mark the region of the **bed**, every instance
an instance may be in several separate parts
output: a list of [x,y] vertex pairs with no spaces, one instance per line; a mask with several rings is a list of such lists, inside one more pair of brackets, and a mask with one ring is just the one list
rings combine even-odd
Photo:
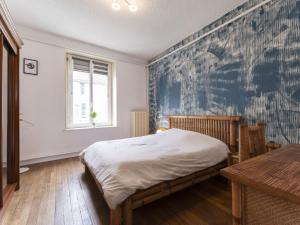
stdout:
[[158,134],[141,137],[110,141],[98,142],[85,149],[81,154],[81,158],[86,168],[86,172],[92,176],[110,209],[110,225],[132,225],[132,211],[137,208],[188,187],[219,174],[219,170],[227,166],[227,153],[237,151],[237,145],[236,141],[238,124],[241,120],[241,116],[169,116],[169,123],[170,129]]

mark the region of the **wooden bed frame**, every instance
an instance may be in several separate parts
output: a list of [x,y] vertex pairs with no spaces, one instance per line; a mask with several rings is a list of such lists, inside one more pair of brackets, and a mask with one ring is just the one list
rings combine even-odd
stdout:
[[[227,162],[225,161],[216,165],[189,175],[174,180],[162,182],[145,190],[139,190],[134,194],[129,197],[119,206],[115,209],[110,209],[110,225],[132,225],[132,216],[133,210],[147,204],[176,192],[184,189],[205,180],[218,175],[220,170],[221,169],[227,166]],[[231,152],[237,152],[237,145],[238,125],[241,120],[241,116],[169,116],[169,124],[170,128],[178,128],[202,133],[216,138],[224,142],[229,148]],[[97,180],[89,168],[85,163],[86,173],[91,175],[94,179],[100,191],[103,195],[101,184]]]

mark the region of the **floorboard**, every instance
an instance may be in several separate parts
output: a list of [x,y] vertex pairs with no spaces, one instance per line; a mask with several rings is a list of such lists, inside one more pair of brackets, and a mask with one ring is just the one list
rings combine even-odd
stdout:
[[[102,198],[92,178],[84,174],[84,167],[77,158],[68,159],[35,165],[31,166],[30,171],[21,175],[21,189],[15,194],[2,218],[1,225],[104,225],[108,225],[109,211],[105,202]],[[231,224],[231,196],[228,184],[221,179],[215,178],[199,184],[180,192],[147,205],[134,211],[134,225],[227,225]]]

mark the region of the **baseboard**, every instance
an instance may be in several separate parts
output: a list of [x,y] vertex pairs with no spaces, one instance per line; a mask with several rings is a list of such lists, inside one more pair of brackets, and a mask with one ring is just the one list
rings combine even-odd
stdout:
[[44,157],[40,158],[31,159],[27,160],[23,160],[20,162],[20,166],[24,166],[34,164],[46,162],[58,160],[63,159],[75,157],[78,157],[79,153],[80,152],[76,152],[74,153],[69,153],[60,155]]

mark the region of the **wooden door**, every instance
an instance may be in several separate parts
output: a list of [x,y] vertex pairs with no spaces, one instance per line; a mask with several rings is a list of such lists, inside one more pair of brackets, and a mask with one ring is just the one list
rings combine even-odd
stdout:
[[[0,96],[0,164],[0,220],[5,204],[13,192],[19,188],[19,50],[23,44],[23,43],[20,37],[17,33],[11,16],[4,0],[0,0]],[[7,170],[3,170],[3,160],[7,162]],[[3,68],[3,59],[4,55],[6,60],[4,64],[6,68]],[[2,73],[5,69],[5,80],[3,80]],[[6,150],[3,154],[2,150]],[[7,174],[7,177],[3,176]]]
[[10,46],[4,35],[1,32],[0,37],[0,61],[1,59],[0,68],[0,151],[0,163],[1,167],[0,176],[0,207],[3,207],[4,204],[15,190],[19,188],[19,63],[18,54],[16,54]]

